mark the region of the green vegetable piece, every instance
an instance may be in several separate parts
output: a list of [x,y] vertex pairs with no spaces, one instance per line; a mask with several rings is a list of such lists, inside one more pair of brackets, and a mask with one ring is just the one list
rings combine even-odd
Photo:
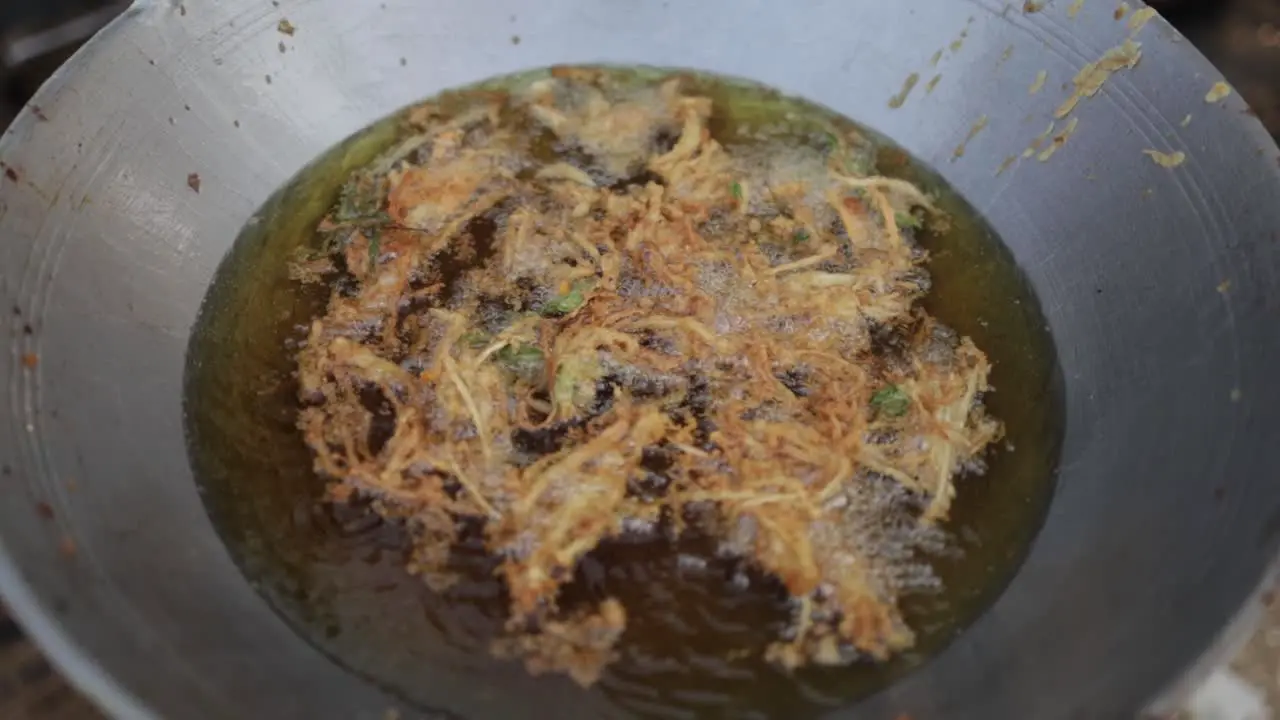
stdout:
[[487,333],[479,331],[472,331],[464,334],[461,338],[463,342],[473,349],[481,349],[485,347],[492,341],[492,337]]
[[900,228],[920,229],[924,224],[921,219],[915,215],[910,213],[896,212],[895,217],[897,223]]
[[539,314],[546,316],[556,316],[569,314],[585,303],[584,284],[579,282],[574,284],[569,292],[548,301],[539,308]]
[[890,417],[899,417],[905,414],[910,406],[910,398],[898,385],[887,385],[876,392],[871,399],[871,404],[878,412]]
[[740,182],[736,181],[731,184],[731,192],[734,198],[740,201],[743,199],[744,195],[742,187]]
[[545,368],[545,355],[539,348],[529,345],[507,345],[495,354],[496,360],[504,367],[519,377],[534,382],[541,375]]
[[794,232],[792,239],[793,243],[798,244],[806,242],[811,238],[806,229],[799,229]]

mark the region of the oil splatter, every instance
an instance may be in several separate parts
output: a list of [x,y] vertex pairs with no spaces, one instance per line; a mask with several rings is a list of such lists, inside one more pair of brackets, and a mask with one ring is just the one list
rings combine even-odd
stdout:
[[1075,19],[1083,8],[1085,0],[1074,0],[1067,10],[1066,12],[1068,19]]
[[1114,19],[1118,21],[1124,19],[1129,13],[1131,8],[1127,2],[1121,2],[1116,9],[1113,14]]
[[1078,72],[1072,81],[1074,88],[1072,93],[1055,112],[1055,117],[1059,119],[1063,118],[1072,112],[1081,100],[1096,95],[1111,76],[1120,70],[1131,69],[1137,65],[1141,58],[1140,44],[1126,38],[1123,44],[1107,51],[1098,61],[1088,64]]
[[1232,87],[1225,82],[1219,81],[1213,85],[1204,98],[1205,102],[1210,104],[1219,102],[1229,96],[1232,92]]
[[935,68],[939,63],[943,55],[944,51],[940,49],[934,53],[930,60],[930,65]]
[[1181,127],[1186,128],[1191,124],[1192,120],[1192,114],[1187,114],[1183,119],[1180,124]]
[[1230,400],[1234,403],[1238,403],[1242,398],[1242,391],[1238,388],[1233,388],[1230,394]]
[[1232,280],[1224,280],[1216,288],[1218,293],[1225,295],[1229,292],[1232,286]]
[[1034,95],[1039,93],[1043,88],[1047,80],[1047,70],[1040,70],[1029,89],[1029,94]]
[[1026,0],[1023,4],[1022,11],[1026,14],[1033,14],[1042,11],[1047,3],[1045,2],[1036,2],[1032,0]]
[[22,365],[29,370],[33,370],[37,368],[39,364],[39,357],[34,353],[26,353],[21,357]]
[[919,73],[911,73],[906,79],[900,92],[889,99],[888,106],[893,109],[901,108],[909,95],[919,81]]
[[926,85],[926,94],[931,94],[934,90],[940,81],[943,75],[939,74],[933,77]]
[[1039,155],[1037,159],[1042,163],[1049,161],[1056,152],[1064,146],[1077,129],[1078,125],[1078,118],[1073,117],[1069,121],[1066,127],[1058,134],[1054,136],[1048,146]]
[[997,169],[996,176],[998,177],[1008,170],[1017,160],[1017,155],[1008,155]]
[[997,63],[997,67],[1001,66],[1013,56],[1015,48],[1013,45],[1009,45],[1004,50],[1000,59]]
[[1176,168],[1184,163],[1186,159],[1185,153],[1181,151],[1176,151],[1172,153],[1165,153],[1152,149],[1142,150],[1143,153],[1151,158],[1153,162],[1165,168],[1170,169]]

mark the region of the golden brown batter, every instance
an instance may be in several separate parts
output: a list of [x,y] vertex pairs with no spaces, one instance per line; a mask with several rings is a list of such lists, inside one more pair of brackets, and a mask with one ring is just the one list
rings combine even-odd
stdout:
[[759,139],[724,146],[711,135],[712,101],[683,93],[679,77],[638,89],[619,89],[591,70],[564,69],[516,94],[495,94],[452,117],[428,104],[410,114],[414,132],[379,161],[354,176],[321,227],[326,250],[294,267],[300,279],[337,278],[326,314],[315,321],[299,358],[303,431],[333,500],[370,497],[378,514],[405,521],[416,541],[411,570],[437,589],[452,582],[447,560],[462,518],[479,518],[510,595],[508,633],[494,651],[523,659],[532,671],[564,671],[583,684],[594,683],[626,627],[626,608],[612,598],[595,607],[558,608],[557,595],[578,561],[603,539],[631,532],[703,532],[780,579],[797,602],[792,632],[768,651],[785,668],[886,657],[914,643],[897,605],[901,592],[937,581],[914,553],[948,512],[958,471],[982,469],[980,454],[1002,431],[980,405],[990,367],[983,353],[916,307],[931,282],[910,234],[937,214],[928,198],[907,182],[869,174],[868,142],[849,133],[832,134],[821,148]]

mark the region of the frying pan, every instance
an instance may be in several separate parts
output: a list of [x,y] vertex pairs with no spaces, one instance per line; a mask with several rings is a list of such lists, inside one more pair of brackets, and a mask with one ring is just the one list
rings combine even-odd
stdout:
[[[1067,418],[1057,488],[1046,522],[1019,573],[995,604],[948,648],[910,675],[834,718],[1130,718],[1230,638],[1224,629],[1263,580],[1280,542],[1280,334],[1274,330],[1280,287],[1280,171],[1276,147],[1237,96],[1205,102],[1219,73],[1159,18],[1134,31],[1109,2],[929,0],[779,3],[762,0],[586,1],[252,0],[138,2],[54,76],[0,141],[0,290],[6,351],[0,354],[0,594],[58,666],[107,712],[120,718],[379,718],[398,700],[326,659],[286,626],[239,573],[205,513],[188,465],[181,412],[184,352],[205,288],[239,230],[272,192],[325,148],[381,116],[444,89],[532,67],[591,62],[679,66],[753,79],[830,107],[888,136],[935,169],[989,220],[1035,288],[1058,349]],[[1116,72],[1072,113],[1078,124],[1047,160],[1023,156],[1073,91],[1071,78],[1128,37],[1141,44],[1141,62]],[[610,716],[606,706],[560,711],[554,686],[504,697],[504,688],[441,687],[453,717]],[[1176,168],[1159,165],[1144,150],[1186,154]],[[896,109],[889,102],[913,73],[921,80]],[[1028,90],[1041,69],[1049,80],[1038,94]],[[987,126],[955,152],[984,114]],[[447,715],[402,707],[403,717]]]

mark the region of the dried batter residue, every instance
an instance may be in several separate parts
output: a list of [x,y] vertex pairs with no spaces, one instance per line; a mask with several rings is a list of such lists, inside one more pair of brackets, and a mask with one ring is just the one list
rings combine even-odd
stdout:
[[1232,87],[1225,82],[1219,81],[1214,84],[1204,98],[1205,102],[1211,104],[1219,102],[1232,94]]
[[1039,93],[1045,85],[1047,80],[1047,70],[1040,70],[1029,89],[1029,94],[1034,95]]
[[1078,118],[1072,116],[1063,131],[1053,137],[1047,148],[1041,151],[1037,159],[1041,162],[1048,162],[1056,152],[1063,147],[1076,130],[1078,125]]
[[965,138],[955,149],[953,153],[953,159],[958,159],[964,156],[967,144],[971,141],[983,130],[987,127],[989,120],[988,115],[982,115],[971,127]]
[[1148,156],[1157,164],[1163,167],[1170,169],[1176,168],[1184,163],[1186,159],[1185,153],[1181,151],[1176,151],[1172,153],[1166,153],[1151,149],[1143,150],[1143,154]]
[[1056,121],[1051,121],[1047,129],[1042,133],[1033,139],[1028,147],[1022,152],[1022,157],[1029,158],[1036,154],[1044,143],[1052,135],[1056,125]]
[[1128,26],[1131,36],[1135,35],[1141,31],[1152,19],[1158,16],[1158,12],[1153,7],[1145,7],[1132,15],[1129,19]]
[[1055,117],[1061,119],[1071,113],[1082,99],[1096,95],[1111,76],[1118,71],[1135,67],[1141,59],[1140,44],[1126,38],[1123,44],[1107,51],[1100,60],[1090,63],[1080,70],[1072,81],[1074,89],[1071,95],[1055,112]]
[[891,97],[888,102],[888,106],[893,109],[901,108],[912,91],[919,81],[919,73],[911,73],[904,81],[903,85],[899,93]]

